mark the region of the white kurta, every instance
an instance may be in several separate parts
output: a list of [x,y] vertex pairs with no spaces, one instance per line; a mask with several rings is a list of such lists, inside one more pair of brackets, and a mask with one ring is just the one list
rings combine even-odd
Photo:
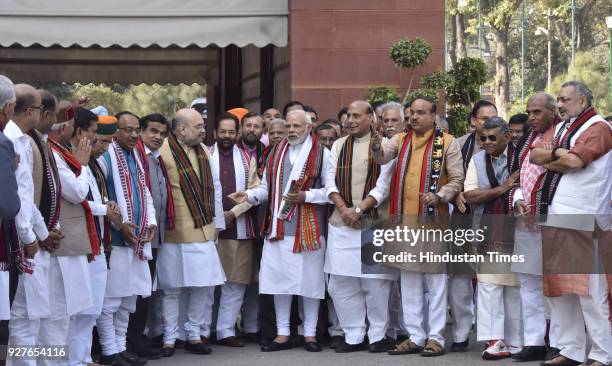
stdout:
[[217,252],[216,246],[214,241],[208,241],[203,243],[198,243],[164,244],[160,246],[157,258],[157,283],[158,289],[168,289],[184,287],[196,287],[215,286],[225,283],[225,274]]
[[[294,236],[285,236],[283,240],[271,241],[267,239],[264,241],[259,278],[259,291],[263,294],[288,294],[323,299],[325,292],[325,278],[323,269],[325,254],[325,240],[321,236],[321,248],[314,251],[298,253],[293,253]],[[268,186],[267,175],[264,175],[259,186],[247,191],[249,202],[254,205],[266,202],[268,198]],[[317,204],[327,204],[326,187],[311,189],[305,192],[305,202]],[[298,161],[305,161],[304,157],[298,157],[303,144],[288,147],[286,156],[293,165],[293,170],[303,170]],[[329,155],[328,151],[324,150],[323,162],[321,174],[324,175],[327,170]]]
[[0,271],[0,320],[6,320],[10,319],[10,312],[9,291],[9,271]]

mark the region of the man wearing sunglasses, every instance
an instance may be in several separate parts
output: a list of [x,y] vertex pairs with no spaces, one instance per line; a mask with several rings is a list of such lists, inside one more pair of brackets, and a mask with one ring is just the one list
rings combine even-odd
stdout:
[[487,341],[486,348],[482,355],[483,359],[488,360],[506,358],[520,351],[523,343],[520,298],[518,283],[514,274],[510,272],[510,263],[491,258],[489,253],[506,254],[513,254],[514,229],[511,221],[507,220],[512,211],[510,197],[513,189],[518,186],[519,171],[510,174],[509,169],[512,158],[512,150],[509,145],[511,141],[511,132],[507,122],[498,116],[486,120],[479,138],[484,150],[474,155],[468,166],[464,188],[465,199],[473,208],[473,228],[485,230],[485,239],[478,243],[478,253],[484,255],[485,261],[478,266],[477,341]]

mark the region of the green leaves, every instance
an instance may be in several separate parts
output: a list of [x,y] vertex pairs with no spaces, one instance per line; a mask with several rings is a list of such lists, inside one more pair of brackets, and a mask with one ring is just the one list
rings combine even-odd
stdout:
[[371,86],[368,88],[367,99],[370,104],[378,102],[382,102],[384,103],[393,101],[394,102],[399,102],[400,99],[395,89],[385,86]]
[[402,39],[391,46],[389,50],[389,55],[395,64],[397,66],[403,68],[413,68],[424,65],[428,57],[431,55],[432,49],[431,45],[426,41],[420,38],[413,39],[415,40],[406,39]]

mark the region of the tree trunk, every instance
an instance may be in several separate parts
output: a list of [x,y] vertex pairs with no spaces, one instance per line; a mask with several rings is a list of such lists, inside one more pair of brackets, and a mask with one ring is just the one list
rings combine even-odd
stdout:
[[508,26],[503,29],[494,29],[493,27],[497,45],[496,50],[496,73],[494,89],[495,89],[495,102],[498,110],[501,117],[506,118],[509,101],[509,82],[510,84],[509,75],[509,70],[507,56],[507,50]]
[[576,50],[581,50],[583,42],[583,36],[587,22],[590,20],[587,19],[588,15],[592,8],[596,0],[587,0],[582,8],[577,12],[576,17]]
[[467,50],[465,40],[465,27],[464,16],[460,13],[455,14],[456,28],[456,36],[457,48],[456,46],[457,58],[458,60],[467,57]]
[[456,15],[455,13],[455,15],[451,15],[450,21],[451,25],[451,33],[448,42],[448,51],[450,59],[451,67],[455,66],[457,62],[456,46],[457,28],[455,19]]

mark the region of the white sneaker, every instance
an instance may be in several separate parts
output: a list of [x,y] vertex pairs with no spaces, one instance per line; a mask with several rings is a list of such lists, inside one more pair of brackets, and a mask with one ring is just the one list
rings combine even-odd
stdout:
[[511,354],[502,340],[492,340],[487,343],[481,357],[485,360],[496,360],[510,357]]
[[523,347],[518,347],[510,345],[506,345],[506,348],[510,353],[512,355],[519,353],[522,351]]

